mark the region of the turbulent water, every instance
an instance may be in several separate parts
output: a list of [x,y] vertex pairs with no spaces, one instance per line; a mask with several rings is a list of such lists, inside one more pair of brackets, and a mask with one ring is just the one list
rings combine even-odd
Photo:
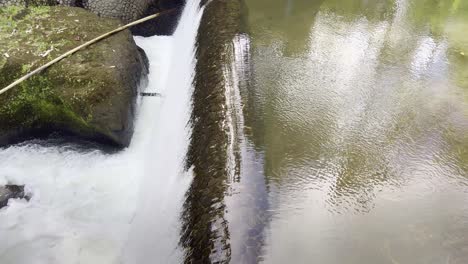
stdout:
[[190,173],[184,170],[184,161],[190,133],[188,126],[194,64],[194,43],[201,15],[198,0],[188,2],[174,36],[166,37],[136,38],[137,43],[147,52],[150,63],[149,83],[145,91],[161,93],[161,97],[146,97],[139,102],[139,112],[134,137],[129,148],[119,154],[106,154],[96,151],[81,150],[72,145],[58,147],[29,143],[0,150],[0,184],[25,184],[32,197],[31,201],[11,200],[8,207],[0,210],[0,263],[24,264],[83,263],[143,263],[150,258],[159,263],[179,263],[182,254],[177,245],[180,226],[178,221],[184,194],[191,181]]

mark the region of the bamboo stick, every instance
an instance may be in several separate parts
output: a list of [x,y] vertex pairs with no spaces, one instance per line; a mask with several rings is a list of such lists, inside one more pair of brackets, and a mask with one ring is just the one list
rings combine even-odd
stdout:
[[18,79],[6,87],[0,90],[0,95],[4,93],[13,88],[34,75],[46,69],[54,64],[75,53],[80,50],[93,44],[114,34],[134,26],[150,20],[156,18],[162,14],[168,12],[174,11],[176,9],[171,9],[162,12],[151,15],[135,21],[113,30],[95,38],[67,52],[58,57],[42,66],[38,68]]

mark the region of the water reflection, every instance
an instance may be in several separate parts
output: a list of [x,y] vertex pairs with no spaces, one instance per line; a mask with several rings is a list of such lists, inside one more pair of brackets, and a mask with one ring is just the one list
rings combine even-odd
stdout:
[[267,187],[263,175],[263,154],[255,150],[252,143],[246,138],[244,129],[245,125],[241,95],[241,90],[246,93],[250,86],[251,77],[250,38],[245,34],[238,34],[233,41],[233,55],[232,64],[228,66],[226,79],[231,81],[226,86],[230,119],[230,140],[232,144],[228,147],[228,153],[232,153],[232,160],[238,161],[231,168],[233,176],[226,196],[227,218],[230,230],[234,230],[231,234],[232,263],[256,263],[261,260],[263,253],[263,245],[266,225],[270,216]]
[[256,42],[271,43],[280,38],[285,43],[284,52],[291,55],[299,53],[306,48],[308,40],[308,33],[314,21],[314,14],[318,11],[322,1],[294,0],[275,1],[274,3],[268,0],[260,0],[256,1],[247,1],[249,16],[249,26],[252,28],[251,33]]
[[350,1],[279,1],[247,0],[252,41],[252,83],[243,93],[247,138],[255,145],[248,151],[263,159],[262,169],[257,172],[264,174],[268,198],[269,221],[262,259],[267,263],[307,263],[313,260],[318,263],[446,263],[463,263],[468,257],[468,191],[468,140],[467,39],[464,32],[468,23],[468,3],[464,1],[389,1],[354,0]]

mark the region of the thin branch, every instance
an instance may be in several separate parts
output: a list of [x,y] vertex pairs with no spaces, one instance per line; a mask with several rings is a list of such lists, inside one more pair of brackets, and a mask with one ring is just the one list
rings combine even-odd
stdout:
[[44,70],[56,63],[73,54],[80,50],[93,44],[114,34],[122,31],[131,27],[142,23],[158,17],[159,16],[164,13],[174,11],[174,9],[170,9],[165,11],[148,16],[130,23],[111,31],[106,33],[87,42],[65,53],[44,65],[38,68],[18,79],[6,87],[0,90],[0,95],[4,93],[13,88],[34,75],[39,73]]

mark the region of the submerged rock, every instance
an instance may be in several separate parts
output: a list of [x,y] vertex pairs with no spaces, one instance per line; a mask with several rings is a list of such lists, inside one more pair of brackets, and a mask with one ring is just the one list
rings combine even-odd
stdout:
[[8,201],[11,199],[23,199],[23,198],[29,201],[30,197],[26,194],[24,190],[24,186],[12,185],[8,185],[4,186],[0,186],[0,209],[8,205]]
[[[65,59],[4,94],[0,95],[0,145],[12,144],[33,137],[41,137],[56,133],[76,136],[81,139],[123,147],[129,144],[133,130],[134,108],[138,85],[147,72],[147,61],[143,51],[138,49],[129,31],[122,31]],[[119,20],[101,18],[81,8],[63,7],[40,7],[26,8],[9,6],[5,8],[0,8],[0,87],[4,87],[25,74],[67,51],[83,43],[119,26]]]

